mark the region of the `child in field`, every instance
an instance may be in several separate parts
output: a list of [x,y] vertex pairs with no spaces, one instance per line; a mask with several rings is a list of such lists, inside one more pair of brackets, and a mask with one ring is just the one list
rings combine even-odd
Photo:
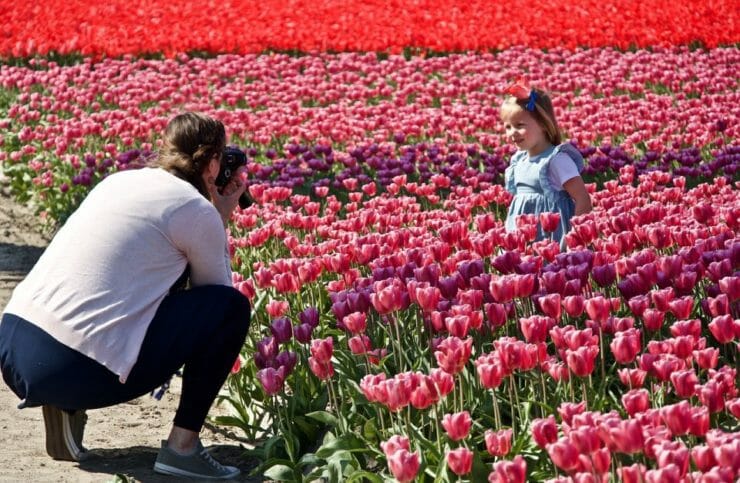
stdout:
[[558,126],[550,97],[541,90],[528,87],[520,80],[505,90],[507,95],[499,113],[504,124],[506,137],[517,146],[518,150],[513,156],[505,172],[505,188],[515,196],[510,204],[505,225],[508,232],[516,230],[516,218],[521,215],[532,214],[539,218],[540,213],[558,213],[560,219],[551,236],[538,224],[537,240],[551,237],[563,245],[564,237],[570,228],[570,221],[573,216],[590,212],[592,207],[590,198],[580,174],[584,167],[583,157],[571,143],[564,143]]

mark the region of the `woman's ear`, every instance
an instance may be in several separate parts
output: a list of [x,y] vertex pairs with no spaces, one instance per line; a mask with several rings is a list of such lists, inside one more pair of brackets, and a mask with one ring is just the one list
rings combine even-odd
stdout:
[[218,175],[220,168],[220,157],[214,156],[209,162],[208,166],[206,170],[208,177],[212,177],[215,180]]

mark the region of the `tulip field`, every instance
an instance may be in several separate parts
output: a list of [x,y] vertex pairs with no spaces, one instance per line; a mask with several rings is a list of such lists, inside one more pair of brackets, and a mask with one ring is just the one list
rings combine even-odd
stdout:
[[[738,88],[740,21],[736,1],[538,2],[516,5],[477,1],[423,0],[412,2],[223,2],[223,19],[197,12],[216,8],[210,2],[79,2],[45,0],[0,7],[0,170],[14,197],[35,207],[41,223],[51,229],[64,221],[97,182],[116,171],[141,167],[158,152],[159,134],[172,116],[189,109],[224,121],[230,141],[248,152],[249,192],[254,205],[232,215],[229,238],[235,287],[251,299],[254,309],[250,335],[222,396],[233,414],[215,419],[255,442],[256,474],[275,481],[564,482],[734,482],[740,479],[740,400],[737,368],[740,349],[740,95]],[[498,111],[507,85],[520,76],[551,93],[559,125],[587,162],[583,176],[595,209],[576,218],[563,246],[552,240],[534,241],[538,228],[552,225],[549,215],[520,217],[517,231],[506,232],[503,223],[511,196],[504,188],[503,174],[514,148],[505,141]]]

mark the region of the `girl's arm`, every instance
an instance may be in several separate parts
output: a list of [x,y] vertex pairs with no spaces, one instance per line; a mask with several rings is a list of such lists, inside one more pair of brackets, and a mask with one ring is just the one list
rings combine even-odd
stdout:
[[575,202],[575,216],[588,213],[592,210],[591,200],[581,176],[575,176],[563,184],[563,189],[572,197]]

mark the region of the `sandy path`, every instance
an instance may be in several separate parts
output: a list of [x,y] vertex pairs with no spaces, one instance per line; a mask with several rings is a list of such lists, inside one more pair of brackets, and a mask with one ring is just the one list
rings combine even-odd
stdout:
[[[90,458],[80,463],[58,462],[47,456],[44,445],[44,425],[40,408],[16,409],[18,399],[0,380],[0,482],[113,482],[118,474],[124,476],[130,481],[153,482],[173,482],[179,479],[157,475],[152,469],[161,440],[167,436],[180,393],[180,380],[176,378],[167,394],[159,401],[147,396],[115,407],[89,411],[84,443],[91,452]],[[34,223],[35,217],[29,210],[0,195],[0,311],[5,306],[14,286],[20,281],[43,251],[48,239],[39,233]],[[243,476],[237,481],[260,481],[263,479],[245,476],[255,464],[241,455],[248,443],[240,440],[226,428],[218,428],[208,424],[201,434],[204,445],[211,448],[212,454],[223,463],[241,467]],[[226,407],[214,407],[210,415],[228,413]]]

